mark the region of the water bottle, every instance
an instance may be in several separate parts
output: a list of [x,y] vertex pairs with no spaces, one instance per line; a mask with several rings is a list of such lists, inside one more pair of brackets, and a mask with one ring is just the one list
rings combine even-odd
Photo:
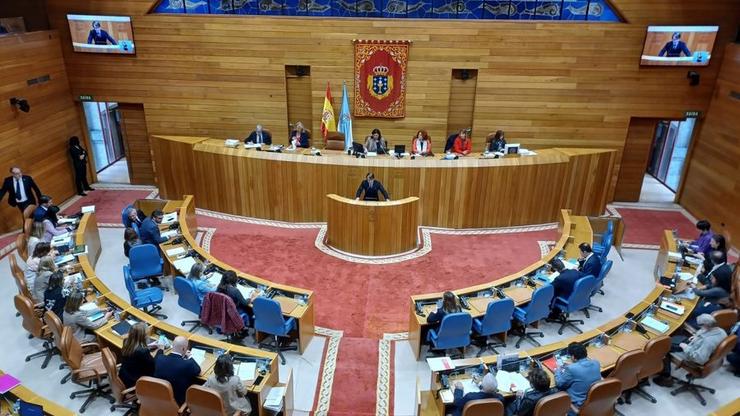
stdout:
[[20,404],[20,399],[17,399],[13,405],[13,414],[19,414],[21,405]]

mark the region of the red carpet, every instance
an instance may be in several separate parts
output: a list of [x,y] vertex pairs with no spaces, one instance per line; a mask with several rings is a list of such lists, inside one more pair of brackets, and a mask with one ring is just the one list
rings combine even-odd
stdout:
[[81,198],[64,210],[65,213],[70,214],[79,212],[82,206],[91,205],[95,205],[96,209],[96,215],[98,223],[121,223],[121,212],[123,208],[138,199],[142,199],[148,196],[152,191],[150,190],[119,190],[97,189],[94,191],[89,192],[87,196]]
[[617,210],[623,218],[625,225],[624,243],[639,244],[659,245],[661,241],[663,231],[667,229],[677,229],[679,237],[686,238],[694,238],[698,233],[693,223],[685,216],[681,212],[675,211],[648,210],[646,209],[633,209],[618,207]]

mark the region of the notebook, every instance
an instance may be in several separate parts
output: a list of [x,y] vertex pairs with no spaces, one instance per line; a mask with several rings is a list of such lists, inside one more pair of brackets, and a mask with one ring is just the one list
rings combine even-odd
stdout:
[[644,318],[641,322],[643,325],[651,329],[660,333],[664,333],[670,329],[669,325],[654,318],[649,316]]
[[192,348],[190,352],[191,352],[191,358],[192,358],[196,361],[199,366],[204,362],[206,353],[206,350],[201,349],[197,348]]
[[496,375],[496,379],[499,391],[506,393],[517,391],[525,391],[531,388],[531,386],[528,380],[518,372],[497,371]]
[[0,394],[5,394],[5,393],[21,384],[19,380],[9,374],[0,375]]
[[256,378],[256,362],[242,362],[234,366],[234,374],[244,381],[250,381]]
[[124,320],[112,326],[111,329],[113,333],[121,337],[127,335],[131,328],[131,324],[128,322]]

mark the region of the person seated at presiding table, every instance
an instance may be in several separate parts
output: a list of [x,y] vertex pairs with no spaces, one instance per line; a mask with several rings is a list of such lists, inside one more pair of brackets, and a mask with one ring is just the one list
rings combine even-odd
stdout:
[[416,134],[412,140],[412,154],[419,156],[433,156],[431,139],[426,130],[419,130]]
[[[675,335],[671,337],[672,342],[671,351],[680,360],[702,365],[706,363],[719,345],[728,335],[723,329],[718,327],[715,318],[708,314],[702,314],[697,317],[696,321],[700,329],[692,336],[688,338],[682,335]],[[662,372],[652,380],[657,384],[664,387],[670,387],[674,384],[671,378],[671,354],[666,354]]]
[[136,232],[133,228],[126,228],[124,232],[124,254],[128,259],[131,248],[138,245],[143,244]]
[[64,308],[63,317],[64,324],[72,328],[74,337],[81,343],[94,342],[97,338],[93,331],[105,325],[112,315],[112,312],[108,311],[102,318],[95,321],[91,321],[86,313],[80,310],[80,308],[84,301],[84,297],[83,292],[75,291],[68,297]]
[[362,195],[364,200],[369,201],[378,201],[379,199],[378,195],[379,191],[382,194],[386,201],[390,201],[389,195],[383,186],[381,182],[376,180],[373,173],[367,173],[366,179],[362,181],[356,192],[356,200],[359,200]]
[[452,405],[453,409],[452,415],[456,416],[462,416],[462,411],[467,403],[474,400],[487,399],[498,399],[503,403],[504,399],[502,395],[498,392],[497,383],[495,376],[486,370],[486,372],[479,386],[480,391],[464,394],[464,388],[462,383],[458,381],[454,386],[454,401]]
[[216,391],[221,397],[226,415],[234,415],[238,410],[240,415],[249,415],[252,410],[250,403],[247,397],[247,390],[240,378],[234,374],[234,368],[231,356],[227,354],[223,354],[218,357],[214,366],[214,373],[207,380],[203,387],[211,388]]
[[173,341],[171,350],[169,354],[164,354],[164,346],[160,344],[157,345],[157,350],[155,358],[155,367],[153,377],[162,379],[170,382],[176,402],[181,406],[185,402],[186,392],[189,387],[197,383],[197,378],[201,372],[201,368],[191,356],[188,346],[188,342],[186,338],[182,336],[177,336]]
[[457,313],[462,311],[459,301],[456,295],[453,292],[447,291],[443,293],[442,305],[434,312],[430,313],[427,317],[427,323],[432,324],[440,324],[445,315],[452,313]]
[[53,312],[63,323],[63,313],[67,298],[66,292],[64,289],[64,274],[60,269],[51,274],[46,291],[44,293],[43,300],[45,309]]
[[600,363],[596,360],[587,358],[587,351],[586,347],[579,343],[575,343],[568,344],[567,351],[572,361],[565,365],[558,367],[555,372],[555,377],[556,385],[559,390],[566,391],[570,397],[573,404],[580,407],[586,399],[590,388],[593,384],[601,379]]
[[556,392],[556,390],[550,387],[550,378],[544,370],[538,367],[530,369],[527,378],[532,388],[526,391],[517,391],[515,400],[506,406],[506,416],[532,416],[535,408],[540,399]]
[[124,384],[127,388],[134,387],[138,379],[143,376],[153,376],[155,369],[155,360],[150,351],[151,349],[148,341],[147,330],[147,324],[143,322],[138,322],[132,326],[123,342],[123,347],[121,351],[121,365],[119,371],[119,376]]
[[454,141],[452,150],[456,155],[460,156],[464,156],[469,154],[472,150],[472,141],[470,137],[471,131],[470,129],[462,129],[457,136]]
[[485,150],[488,152],[503,152],[506,145],[506,141],[504,137],[504,132],[501,130],[497,130],[494,135],[494,136],[488,144]]
[[592,276],[597,277],[599,274],[602,266],[600,258],[594,254],[589,243],[583,243],[579,244],[580,256],[578,260],[579,262],[579,271],[585,276]]
[[203,278],[203,274],[205,270],[205,265],[202,263],[195,263],[191,268],[188,274],[187,279],[191,281],[194,285],[198,294],[199,300],[202,303],[206,294],[215,290],[216,288],[210,284],[207,280]]
[[289,142],[290,147],[297,148],[299,147],[304,148],[309,148],[309,133],[305,129],[302,122],[298,121],[295,125],[295,129],[290,133]]
[[245,144],[261,144],[272,145],[272,139],[271,135],[268,131],[264,130],[261,124],[257,124],[255,130],[251,132],[245,140]]
[[150,244],[157,245],[168,240],[168,237],[162,237],[160,232],[159,225],[162,222],[164,214],[161,210],[154,210],[150,216],[144,220],[139,230],[139,236],[143,244]]
[[383,137],[379,129],[376,128],[372,130],[371,135],[367,136],[364,145],[365,152],[374,152],[378,154],[386,154],[388,149],[387,145],[387,141]]

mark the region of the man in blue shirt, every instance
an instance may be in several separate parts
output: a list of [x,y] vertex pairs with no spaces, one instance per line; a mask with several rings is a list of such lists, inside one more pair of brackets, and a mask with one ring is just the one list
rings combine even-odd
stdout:
[[164,213],[160,210],[156,210],[152,212],[151,216],[143,221],[139,231],[139,237],[143,244],[150,244],[157,245],[168,240],[168,237],[162,237],[160,233],[159,226],[163,219]]
[[578,343],[571,343],[568,347],[568,353],[574,362],[557,368],[555,374],[556,385],[558,389],[566,391],[570,397],[573,404],[580,407],[586,399],[590,388],[593,384],[601,379],[600,363],[595,360],[587,358],[587,351],[585,347]]

